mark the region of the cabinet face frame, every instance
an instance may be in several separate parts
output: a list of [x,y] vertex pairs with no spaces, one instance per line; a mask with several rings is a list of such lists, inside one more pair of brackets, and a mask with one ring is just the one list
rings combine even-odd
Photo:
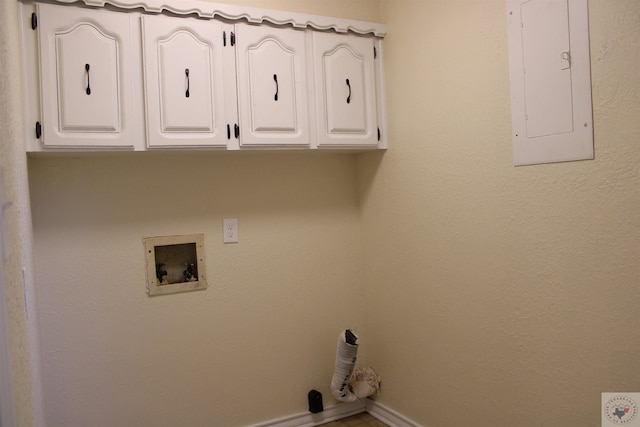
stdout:
[[[354,33],[372,37],[380,55],[382,37],[386,32],[386,26],[380,24],[293,13],[211,3],[194,0],[186,0],[182,3],[158,9],[148,3],[134,7],[126,0],[78,0],[71,5],[69,0],[50,0],[43,4],[49,7],[64,8],[65,12],[76,10],[95,13],[120,15],[128,18],[129,40],[125,74],[126,86],[122,99],[127,101],[124,117],[125,135],[122,142],[108,135],[104,138],[96,133],[86,135],[62,135],[52,141],[51,132],[47,128],[51,114],[41,92],[42,78],[46,78],[39,65],[38,38],[42,27],[40,22],[36,31],[30,29],[31,14],[42,4],[33,0],[18,0],[20,9],[21,42],[23,47],[24,105],[26,150],[30,152],[75,152],[124,150],[209,149],[243,150],[260,149],[314,149],[318,148],[363,150],[386,148],[386,133],[384,103],[384,86],[381,61],[375,62],[375,107],[381,138],[377,144],[346,144],[340,143],[323,145],[319,143],[316,114],[320,112],[315,94],[312,36],[317,31],[325,31],[342,35]],[[301,78],[296,84],[307,99],[304,132],[307,141],[274,137],[251,141],[237,125],[244,123],[239,118],[238,92],[235,48],[224,49],[225,72],[223,77],[225,112],[224,134],[228,137],[225,144],[220,140],[213,143],[188,142],[149,144],[150,137],[146,131],[148,109],[145,103],[145,85],[142,52],[143,37],[141,20],[143,16],[159,16],[171,19],[192,21],[195,13],[203,21],[213,21],[233,29],[237,25],[249,25],[235,20],[249,21],[254,26],[267,26],[278,29],[284,28],[304,34],[305,42],[303,60],[305,70],[300,71]],[[226,34],[226,43],[231,44],[231,34],[231,29]],[[38,125],[44,130],[39,137],[35,129]],[[108,5],[112,6],[111,10],[103,9]],[[172,12],[170,18],[165,12]]]

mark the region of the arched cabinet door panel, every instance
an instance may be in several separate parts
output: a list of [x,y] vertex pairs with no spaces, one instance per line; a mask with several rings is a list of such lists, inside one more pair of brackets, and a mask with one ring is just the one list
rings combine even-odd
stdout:
[[374,62],[374,39],[349,35],[313,32],[313,50],[315,81],[315,90],[318,108],[317,116],[318,146],[352,145],[357,146],[367,145],[376,146],[378,142],[378,135]]
[[45,146],[110,147],[130,147],[134,145],[131,118],[132,103],[131,64],[130,48],[132,44],[130,34],[131,18],[128,14],[86,9],[55,6],[47,4],[38,4],[40,58],[43,124],[43,142]]
[[303,31],[285,28],[236,24],[236,40],[238,99],[240,122],[240,146],[280,145],[285,146],[296,145],[305,146],[309,144],[309,113],[306,93],[305,36]]
[[144,72],[147,127],[147,146],[153,147],[218,146],[225,147],[228,141],[227,128],[228,121],[225,110],[224,78],[225,70],[223,48],[223,24],[216,21],[203,21],[187,18],[179,19],[163,16],[141,16],[144,54]]

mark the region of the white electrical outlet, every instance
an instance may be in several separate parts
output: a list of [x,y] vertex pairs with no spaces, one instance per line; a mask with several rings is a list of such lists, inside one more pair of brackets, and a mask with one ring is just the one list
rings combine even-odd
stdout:
[[238,221],[235,217],[231,219],[223,219],[223,243],[238,243]]

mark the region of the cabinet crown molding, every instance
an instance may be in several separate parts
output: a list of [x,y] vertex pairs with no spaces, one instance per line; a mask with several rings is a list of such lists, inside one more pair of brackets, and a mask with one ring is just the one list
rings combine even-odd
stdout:
[[[311,28],[319,30],[333,30],[339,33],[353,32],[359,34],[372,34],[378,37],[384,37],[386,33],[386,28],[384,24],[305,14],[233,5],[217,3],[212,3],[196,0],[175,1],[161,0],[79,0],[83,5],[95,7],[104,7],[108,5],[123,9],[136,9],[140,8],[149,13],[161,13],[165,11],[179,15],[190,15],[194,14],[200,17],[212,19],[217,17],[229,20],[245,20],[251,23],[259,24],[265,22],[277,25],[290,25],[296,28]],[[78,0],[53,0],[59,3],[77,3]]]

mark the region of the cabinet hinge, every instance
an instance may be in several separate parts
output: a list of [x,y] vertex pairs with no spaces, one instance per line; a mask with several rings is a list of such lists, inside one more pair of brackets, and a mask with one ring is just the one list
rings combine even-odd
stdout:
[[231,46],[234,46],[236,41],[235,38],[235,34],[234,32],[230,32],[230,42]]
[[226,47],[226,31],[223,31],[223,47]]
[[377,138],[379,142],[381,139],[381,132],[379,126],[377,129]]
[[36,30],[38,22],[37,21],[37,17],[36,13],[32,13],[31,18],[31,26],[32,30]]
[[42,134],[42,129],[41,124],[38,120],[35,125],[35,134],[37,139],[41,139],[40,138]]
[[373,48],[374,55],[374,59],[377,58],[377,50],[375,46]]
[[236,124],[234,126],[234,135],[237,140],[239,138],[240,132],[239,126],[240,125]]

